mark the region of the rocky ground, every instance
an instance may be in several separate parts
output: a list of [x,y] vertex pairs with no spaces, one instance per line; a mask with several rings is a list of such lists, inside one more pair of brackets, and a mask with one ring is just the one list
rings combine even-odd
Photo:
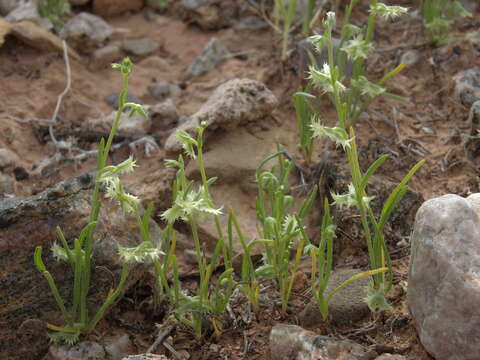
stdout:
[[[291,192],[297,197],[303,196],[311,185],[319,182],[323,190],[345,191],[348,178],[343,154],[330,143],[317,142],[312,166],[308,169],[300,154],[292,96],[304,82],[306,59],[300,35],[293,37],[288,61],[280,61],[281,40],[267,23],[257,1],[225,0],[175,1],[164,11],[137,1],[77,0],[57,37],[28,1],[0,1],[0,144],[0,354],[2,359],[120,359],[128,355],[145,353],[159,336],[158,323],[171,331],[151,351],[157,355],[132,356],[128,359],[294,359],[291,349],[328,359],[343,359],[349,353],[352,359],[429,359],[436,342],[427,342],[423,328],[418,332],[406,303],[410,242],[415,215],[422,202],[448,193],[464,196],[479,192],[477,131],[480,111],[471,104],[480,99],[480,9],[473,10],[474,16],[456,24],[448,35],[458,40],[437,48],[425,45],[425,36],[416,1],[400,0],[394,3],[412,8],[409,14],[397,21],[377,25],[376,50],[367,62],[368,75],[375,80],[403,61],[407,67],[389,85],[390,91],[405,97],[406,101],[376,100],[356,127],[361,166],[365,169],[382,153],[391,155],[378,172],[370,191],[380,206],[395,183],[420,159],[427,160],[411,183],[411,189],[388,225],[387,236],[395,271],[394,288],[389,295],[394,310],[372,315],[363,302],[364,288],[361,281],[338,295],[331,308],[332,320],[325,323],[310,303],[308,262],[301,264],[287,316],[280,312],[274,284],[264,284],[262,310],[255,318],[240,295],[232,297],[225,333],[217,340],[212,334],[198,342],[186,328],[166,323],[166,307],[155,311],[151,299],[152,276],[148,269],[137,268],[125,294],[93,333],[76,347],[50,347],[43,323],[61,323],[44,280],[32,265],[35,246],[53,244],[57,224],[68,229],[67,237],[74,236],[86,222],[98,141],[109,132],[122,80],[109,64],[129,55],[135,63],[128,98],[148,106],[150,118],[137,117],[123,122],[115,142],[112,161],[119,162],[134,154],[139,167],[125,178],[126,185],[147,204],[153,201],[158,225],[163,227],[159,214],[170,206],[174,171],[165,168],[163,160],[174,157],[178,149],[172,135],[176,128],[190,129],[199,121],[208,120],[205,161],[208,175],[220,178],[211,191],[217,204],[234,208],[249,239],[256,235],[254,171],[260,161],[275,150],[275,141],[280,141],[300,165]],[[93,302],[105,295],[119,268],[114,250],[116,245],[138,242],[122,213],[112,207],[104,210],[97,249],[102,256],[97,262]],[[335,256],[336,282],[352,270],[368,268],[367,254],[358,218],[339,213]],[[180,273],[186,288],[195,289],[198,276],[190,232],[178,225]],[[473,216],[474,200],[451,200],[453,205],[427,205],[421,215],[433,222],[451,216],[438,210],[452,207],[461,220]],[[441,296],[471,299],[459,313],[473,319],[474,294],[442,287]],[[210,250],[215,239],[213,224],[201,225],[202,240]],[[336,122],[334,110],[324,101],[318,112],[329,126]],[[442,225],[432,230],[419,225],[415,233],[423,239],[442,232]],[[367,17],[367,2],[355,10],[355,21],[362,25]],[[446,278],[451,284],[460,281],[444,258],[440,269],[451,274]],[[441,280],[433,277],[414,278],[417,289]],[[459,262],[477,264],[468,256],[469,247],[458,251]],[[312,229],[319,226],[320,201],[309,221]],[[428,295],[435,291],[428,287],[418,314],[425,317]],[[186,167],[189,177],[199,178],[198,170],[191,164]],[[452,301],[431,306],[447,313]],[[61,291],[68,293],[69,274],[61,280]],[[61,37],[68,40],[68,71]],[[451,328],[460,317],[443,317]],[[62,265],[54,265],[56,274],[68,273]],[[59,97],[69,80],[69,87],[56,110]],[[478,231],[467,220],[464,231]],[[441,325],[427,321],[431,329]],[[324,11],[332,8],[326,0]],[[161,231],[155,223],[152,231]]]

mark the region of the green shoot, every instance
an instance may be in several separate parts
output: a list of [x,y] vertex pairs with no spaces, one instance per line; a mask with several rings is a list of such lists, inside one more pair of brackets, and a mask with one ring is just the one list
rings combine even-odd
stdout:
[[288,48],[291,29],[294,20],[297,7],[297,0],[288,0],[287,2],[283,0],[275,0],[274,5],[274,19],[276,28],[282,33],[282,53],[281,57],[282,61],[288,59]]
[[[313,111],[309,102],[309,99],[316,98],[312,95],[302,91],[294,94],[294,101],[296,113],[297,123],[298,132],[300,137],[300,148],[305,161],[310,164],[312,159],[313,145],[313,135],[311,127],[311,123],[313,116]],[[308,91],[308,88],[305,90]]]
[[[82,230],[79,237],[73,240],[73,249],[71,249],[61,229],[57,227],[57,233],[60,240],[60,245],[54,243],[52,250],[56,258],[68,262],[74,273],[72,307],[68,310],[60,295],[54,280],[42,260],[42,247],[37,247],[35,251],[34,260],[35,265],[46,279],[58,306],[62,313],[66,325],[62,327],[48,324],[49,328],[55,332],[50,334],[53,341],[76,342],[81,334],[90,333],[123,291],[132,263],[149,261],[158,261],[161,252],[152,244],[148,231],[148,223],[153,207],[149,207],[142,219],[139,209],[139,199],[125,191],[118,176],[123,173],[133,171],[136,162],[130,157],[119,165],[106,166],[110,149],[122,114],[125,109],[130,108],[130,115],[137,113],[146,115],[145,111],[140,105],[125,102],[129,77],[132,71],[132,62],[127,58],[120,64],[114,64],[113,68],[121,73],[123,78],[123,86],[119,101],[119,107],[107,142],[101,140],[98,152],[98,165],[95,186],[92,197],[92,206],[89,218],[89,222]],[[122,269],[119,283],[115,289],[111,289],[106,299],[94,316],[90,317],[87,302],[91,278],[92,242],[101,207],[100,191],[103,184],[106,189],[106,196],[117,202],[124,211],[135,215],[141,232],[142,240],[141,244],[134,248],[119,247],[119,255],[122,260]]]
[[445,38],[449,29],[453,24],[455,20],[472,16],[472,14],[466,10],[458,0],[422,0],[422,11],[424,23],[427,33],[428,41],[435,46],[439,46],[447,43],[452,40]]
[[[310,78],[313,85],[329,96],[337,111],[338,123],[335,127],[324,126],[317,115],[311,126],[314,137],[328,138],[344,149],[350,169],[352,181],[346,194],[332,194],[337,206],[354,207],[358,210],[368,248],[371,269],[374,273],[367,302],[372,311],[382,310],[390,308],[385,298],[386,293],[390,290],[392,283],[391,262],[384,238],[384,227],[389,217],[407,190],[407,183],[424,161],[414,166],[401,183],[395,189],[387,200],[379,217],[374,214],[370,204],[372,197],[368,196],[366,187],[370,178],[388,156],[383,156],[373,163],[365,174],[359,167],[358,153],[353,126],[362,112],[377,95],[391,96],[381,85],[401,70],[401,66],[393,70],[382,78],[378,84],[370,83],[363,74],[363,64],[372,47],[374,23],[377,16],[388,18],[404,13],[406,9],[396,6],[389,6],[372,0],[368,24],[365,32],[356,27],[352,27],[348,22],[351,11],[357,0],[352,0],[346,10],[345,23],[342,28],[340,46],[335,57],[333,50],[332,33],[336,20],[334,13],[328,13],[324,25],[324,34],[312,37],[313,42],[319,50],[326,46],[328,50],[328,63],[324,64],[322,69],[310,67]],[[354,69],[349,84],[345,76],[343,56],[352,58]],[[325,310],[325,302],[321,299],[322,306]],[[386,267],[388,272],[382,271]],[[361,101],[362,94],[365,98]]]
[[68,0],[39,0],[37,5],[40,16],[44,17],[51,21],[57,31],[62,29],[63,25],[62,16],[70,13],[70,4]]
[[[283,152],[279,151],[264,160],[257,169],[256,176],[259,189],[256,207],[257,211],[257,218],[261,226],[262,238],[270,241],[264,242],[265,253],[264,258],[264,265],[257,269],[255,273],[256,277],[274,277],[278,283],[283,313],[287,310],[291,289],[305,243],[301,236],[302,222],[312,205],[317,193],[317,188],[313,190],[308,199],[303,201],[298,211],[293,211],[294,199],[287,192],[289,185],[289,176],[293,168],[293,163],[284,157]],[[274,168],[270,171],[261,171],[264,165],[276,157],[278,161],[278,169]],[[290,256],[293,249],[296,253],[293,265]]]
[[[174,198],[172,207],[161,214],[171,227],[179,219],[188,223],[193,237],[196,256],[199,269],[199,289],[197,295],[193,296],[186,295],[182,292],[178,272],[176,258],[172,252],[168,252],[165,266],[171,265],[173,269],[173,289],[169,287],[166,278],[167,267],[162,272],[162,281],[174,308],[174,316],[180,322],[193,329],[196,337],[201,338],[203,334],[203,320],[207,319],[211,322],[217,336],[221,335],[222,327],[219,318],[227,306],[235,285],[231,263],[232,252],[230,242],[226,243],[220,226],[219,217],[221,209],[215,207],[209,192],[209,186],[216,180],[215,178],[207,179],[203,157],[203,134],[207,124],[203,123],[197,128],[197,138],[195,139],[183,130],[177,130],[177,139],[182,145],[186,154],[197,161],[202,179],[202,185],[195,190],[194,181],[189,181],[186,177],[183,156],[179,156],[178,160],[168,160],[167,166],[178,168],[176,179],[174,183]],[[198,219],[210,216],[214,218],[219,238],[214,250],[210,263],[207,265],[206,256],[201,245],[197,223]],[[225,270],[219,277],[213,287],[212,275],[222,257],[225,265]]]

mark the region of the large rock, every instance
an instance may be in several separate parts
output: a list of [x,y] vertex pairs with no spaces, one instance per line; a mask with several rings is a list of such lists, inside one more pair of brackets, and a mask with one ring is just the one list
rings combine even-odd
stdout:
[[478,305],[480,301],[480,194],[475,194],[465,198],[451,194],[426,201],[417,212],[412,240],[411,260],[409,271],[407,301],[418,331],[420,340],[427,351],[438,360],[472,360],[480,358],[480,309]]
[[93,0],[93,12],[97,15],[104,17],[109,17],[118,15],[128,11],[136,10],[140,10],[143,6],[143,0]]
[[375,358],[375,355],[370,357],[368,351],[364,349],[361,345],[349,340],[340,340],[326,336],[322,336],[294,325],[288,325],[280,324],[274,326],[271,331],[270,335],[269,352],[270,350],[269,359],[274,360],[282,359],[283,360],[311,360],[315,359],[328,360],[362,360]]
[[[69,302],[72,291],[73,275],[68,264],[54,260],[50,247],[57,240],[55,230],[56,226],[61,226],[68,241],[78,236],[82,228],[87,224],[91,203],[91,196],[95,178],[90,174],[85,174],[78,178],[67,180],[32,197],[22,200],[0,200],[0,294],[0,346],[4,356],[14,356],[19,359],[38,359],[48,346],[48,339],[41,341],[41,335],[25,338],[28,334],[26,330],[36,323],[38,319],[58,325],[63,325],[58,309],[46,281],[33,264],[33,254],[36,246],[42,246],[44,262],[55,279],[62,297]],[[90,290],[89,305],[92,312],[102,303],[112,286],[112,279],[118,282],[121,265],[117,250],[119,244],[125,246],[137,246],[141,241],[136,222],[133,218],[124,214],[116,205],[109,201],[104,201],[93,243],[94,252],[92,268],[92,285]],[[138,266],[132,268],[126,286],[126,290],[143,276],[145,268]],[[153,239],[158,239],[161,234],[158,226],[152,222],[151,231]],[[45,335],[44,324],[39,333]]]
[[[207,102],[193,115],[184,123],[178,128],[188,132],[194,135],[196,127],[203,121],[207,122],[209,126],[206,131],[206,135],[217,129],[231,131],[237,127],[250,122],[261,121],[272,113],[278,104],[278,101],[273,93],[262,83],[255,80],[247,79],[233,79],[223,84],[217,88]],[[181,146],[176,140],[175,134],[173,134],[166,140],[165,149],[170,152],[177,152],[181,151]]]

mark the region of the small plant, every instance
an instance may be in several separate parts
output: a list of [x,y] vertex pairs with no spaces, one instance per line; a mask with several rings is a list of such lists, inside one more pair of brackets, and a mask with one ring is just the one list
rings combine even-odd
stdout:
[[[332,270],[333,264],[333,240],[335,237],[335,226],[333,223],[333,218],[330,214],[330,209],[327,198],[325,199],[324,206],[324,213],[321,228],[321,238],[319,246],[317,247],[310,243],[305,248],[305,252],[311,256],[312,265],[311,278],[311,283],[312,293],[322,316],[325,321],[328,316],[329,303],[335,294],[353,281],[364,277],[382,273],[389,270],[385,267],[357,274],[346,280],[327,294],[326,293]],[[303,228],[302,233],[307,241],[307,238]]]
[[170,4],[171,0],[150,0],[149,2],[157,8],[160,9],[166,9]]
[[237,286],[240,291],[244,294],[251,303],[253,311],[258,314],[260,310],[260,279],[254,266],[251,255],[251,251],[254,246],[271,241],[269,240],[257,240],[246,243],[246,242],[233,210],[231,208],[228,225],[229,238],[233,238],[233,227],[236,231],[240,240],[243,251],[241,273],[241,281]]
[[274,5],[274,17],[275,27],[282,35],[282,54],[281,56],[282,60],[286,60],[288,56],[288,47],[291,29],[295,16],[297,8],[297,0],[275,0]]
[[433,45],[438,46],[447,43],[452,40],[447,39],[446,35],[450,27],[451,27],[455,20],[472,16],[472,14],[466,10],[458,0],[422,0],[422,12],[425,26],[427,33],[428,41]]
[[[282,312],[286,311],[296,273],[300,264],[301,257],[305,243],[301,233],[303,226],[302,221],[308,213],[318,192],[315,186],[308,199],[303,201],[298,211],[293,211],[294,198],[286,193],[289,187],[289,176],[293,168],[293,163],[286,159],[282,151],[278,152],[266,158],[257,168],[256,177],[259,189],[256,205],[257,213],[257,218],[261,226],[261,235],[264,240],[264,265],[257,269],[255,273],[257,277],[273,277],[277,280],[282,306]],[[271,171],[261,171],[264,165],[274,158],[278,159],[278,169],[273,167]],[[296,248],[293,264],[291,260],[291,252]]]
[[[166,264],[172,266],[173,272],[173,290],[168,284],[166,276],[167,267],[163,269],[162,282],[173,305],[175,318],[185,325],[193,329],[196,337],[201,338],[203,334],[203,320],[209,319],[218,337],[222,333],[222,327],[219,318],[227,306],[235,285],[231,263],[231,237],[228,244],[225,243],[224,236],[219,223],[220,208],[216,208],[210,196],[209,187],[216,179],[212,178],[207,180],[203,158],[203,134],[206,127],[205,123],[197,127],[197,138],[195,139],[183,130],[177,130],[177,139],[182,145],[186,154],[197,161],[202,178],[202,185],[195,189],[194,181],[189,181],[186,177],[183,156],[179,156],[178,160],[167,160],[167,166],[178,168],[173,188],[173,206],[161,214],[162,218],[167,221],[170,226],[179,219],[187,222],[190,227],[193,237],[200,278],[197,295],[190,296],[182,292],[178,272],[177,260],[172,250],[175,246],[171,246],[167,255]],[[216,223],[219,239],[214,249],[213,256],[208,264],[200,242],[197,220],[211,215]],[[212,276],[222,255],[225,269],[213,286]]]
[[310,100],[316,97],[304,91],[309,91],[309,87],[303,91],[299,91],[293,95],[294,100],[297,122],[297,127],[300,139],[300,149],[302,153],[303,157],[307,164],[310,164],[312,159],[313,145],[313,134],[311,126],[312,121],[314,112],[311,105],[309,101]]
[[63,26],[62,16],[66,15],[70,13],[70,4],[68,0],[38,0],[38,9],[40,16],[44,17],[51,21],[57,31],[60,30]]
[[[151,241],[148,230],[149,218],[154,206],[149,207],[142,217],[140,214],[138,198],[126,192],[119,179],[120,174],[133,171],[136,162],[131,158],[115,166],[106,166],[110,149],[122,114],[125,109],[130,108],[130,117],[136,113],[146,116],[146,112],[140,105],[125,102],[128,86],[128,80],[132,71],[132,62],[127,58],[120,64],[114,64],[113,68],[121,73],[123,78],[123,86],[119,99],[119,107],[110,133],[107,142],[102,138],[98,151],[98,164],[95,185],[92,198],[92,206],[88,223],[81,232],[79,237],[74,240],[71,248],[61,229],[57,228],[60,245],[54,244],[52,248],[53,253],[56,258],[69,263],[74,274],[72,305],[68,310],[60,294],[53,278],[42,261],[42,247],[37,247],[35,251],[34,260],[35,265],[46,279],[58,306],[62,313],[65,323],[63,327],[47,324],[49,328],[55,331],[49,335],[53,341],[76,342],[81,334],[90,333],[122,292],[130,270],[133,263],[152,261],[157,261],[162,253]],[[92,242],[101,207],[100,195],[102,186],[106,186],[106,197],[116,201],[126,213],[131,213],[136,217],[143,240],[139,246],[132,248],[119,247],[119,255],[123,262],[120,280],[116,288],[111,290],[103,304],[92,318],[87,307],[87,302],[91,279]]]
[[[312,37],[313,42],[319,50],[326,46],[328,50],[328,61],[321,69],[310,67],[310,79],[313,85],[329,96],[336,109],[338,118],[337,126],[329,127],[323,125],[317,115],[311,126],[314,137],[330,139],[343,148],[350,168],[352,181],[346,194],[332,194],[337,206],[354,207],[358,210],[368,248],[371,271],[378,271],[386,267],[390,272],[380,272],[373,275],[367,302],[372,311],[390,309],[385,297],[392,285],[391,261],[384,238],[384,227],[390,216],[407,190],[407,183],[423,163],[423,160],[416,164],[388,197],[379,216],[375,215],[370,205],[372,198],[368,196],[366,187],[371,177],[387,158],[386,154],[376,160],[365,173],[361,172],[353,126],[360,115],[377,95],[386,95],[386,90],[380,86],[391,77],[401,70],[401,66],[396,68],[382,78],[378,84],[370,83],[363,74],[363,64],[372,47],[373,25],[377,15],[389,18],[404,13],[406,9],[396,6],[389,6],[375,1],[371,2],[370,15],[365,35],[356,27],[349,25],[348,20],[353,6],[358,1],[352,0],[345,13],[345,23],[342,29],[339,49],[335,57],[331,34],[336,22],[335,14],[330,12],[324,22],[324,34]],[[344,71],[345,57],[349,57],[353,62],[354,68],[350,84],[347,84]],[[367,98],[360,102],[362,94]]]
[[302,30],[304,34],[305,35],[309,35],[311,27],[316,4],[316,0],[308,0],[305,15],[302,26]]

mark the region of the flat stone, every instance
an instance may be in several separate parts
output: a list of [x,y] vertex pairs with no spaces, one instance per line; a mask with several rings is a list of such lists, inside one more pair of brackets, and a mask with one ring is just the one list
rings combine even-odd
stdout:
[[[121,137],[134,138],[139,138],[145,135],[150,131],[152,124],[151,118],[136,114],[131,117],[130,118],[128,112],[121,113],[120,123],[117,130],[117,135]],[[103,117],[86,119],[85,126],[88,131],[105,134],[108,134],[116,116],[116,111],[112,111],[109,115]]]
[[183,0],[178,1],[179,13],[183,21],[189,24],[194,24],[206,31],[217,30],[231,26],[239,16],[241,4],[243,4],[241,1],[233,0],[224,1],[220,0]]
[[132,353],[135,352],[135,348],[132,342],[127,334],[123,334],[121,335],[117,335],[108,337],[103,341],[105,352],[109,355],[111,360],[120,360]]
[[149,84],[148,88],[150,95],[157,100],[165,100],[166,98],[173,97],[180,95],[181,91],[180,87],[174,83],[164,82],[155,82],[157,83]]
[[140,10],[143,6],[143,0],[93,0],[93,12],[97,15],[104,17],[110,17],[118,15],[128,11],[135,11]]
[[[109,95],[104,98],[105,102],[113,108],[118,110],[120,92],[116,92]],[[140,101],[138,97],[133,94],[129,92],[128,91],[125,100],[125,102],[134,103],[140,103]]]
[[[20,40],[35,49],[42,51],[54,51],[63,54],[63,46],[60,38],[36,24],[29,21],[22,21],[22,22],[13,24],[11,28],[11,33]],[[69,48],[68,51],[70,57],[80,61],[80,56],[73,49]]]
[[122,359],[123,360],[170,360],[166,357],[167,356],[148,353],[147,354],[133,355],[128,356]]
[[149,115],[152,120],[152,128],[156,131],[165,131],[171,129],[175,126],[178,121],[179,115],[178,117],[177,109],[171,98],[164,101],[149,107]]
[[458,360],[477,359],[480,352],[480,344],[477,340],[480,336],[480,310],[478,306],[480,302],[480,246],[480,194],[474,194],[465,199],[452,193],[425,202],[417,212],[411,244],[411,255],[408,282],[407,302],[417,329],[420,340],[427,351],[438,360],[454,359]]
[[269,341],[269,359],[274,360],[282,359],[283,360],[309,360],[313,359],[330,360],[363,360],[372,359],[375,357],[369,357],[368,351],[358,344],[349,340],[341,340],[326,336],[322,336],[295,325],[288,325],[280,324],[274,326],[271,331]]
[[377,360],[407,360],[407,358],[405,356],[397,354],[392,354],[386,353],[381,355],[374,359]]
[[111,68],[111,64],[121,59],[122,55],[121,51],[119,47],[115,45],[109,45],[96,50],[95,50],[90,59],[88,67],[90,71],[96,71],[101,70],[107,68]]
[[[178,127],[194,135],[196,127],[204,120],[209,125],[205,132],[205,136],[217,129],[221,129],[226,131],[230,131],[242,125],[252,122],[261,121],[272,113],[278,103],[278,101],[273,93],[262,83],[258,81],[249,79],[234,79],[228,81],[217,88],[207,102],[194,114],[184,123]],[[165,149],[169,152],[181,152],[181,146],[177,142],[174,133],[166,140]]]
[[[364,300],[366,297],[370,277],[365,277],[354,281],[349,284],[337,293],[331,300],[329,304],[329,320],[338,325],[345,325],[354,323],[364,318],[370,314],[370,310]],[[322,316],[315,301],[313,299],[299,315],[299,320],[301,325],[307,327],[312,327],[322,324],[324,321]],[[361,271],[354,269],[340,269],[333,271],[325,293],[327,295],[343,282],[351,277],[360,273]]]
[[123,49],[127,52],[135,55],[140,56],[148,55],[156,51],[160,48],[160,45],[156,42],[149,38],[145,38],[141,39],[127,39],[123,41],[122,45]]
[[103,360],[106,356],[104,348],[98,343],[90,341],[84,341],[74,345],[51,345],[48,355],[51,360],[81,360],[85,359],[92,360]]
[[97,46],[99,45],[111,36],[113,32],[113,28],[101,18],[95,15],[86,12],[82,12],[72,18],[66,23],[61,31],[61,36],[71,40],[80,40],[85,41],[86,38]]
[[203,75],[211,71],[218,66],[223,59],[229,54],[229,52],[222,42],[215,38],[212,38],[205,46],[198,58],[191,64],[189,66],[186,73],[187,77],[191,77]]
[[149,68],[158,71],[164,72],[169,71],[171,67],[168,62],[164,59],[158,56],[150,56],[140,61],[139,66],[146,68]]

